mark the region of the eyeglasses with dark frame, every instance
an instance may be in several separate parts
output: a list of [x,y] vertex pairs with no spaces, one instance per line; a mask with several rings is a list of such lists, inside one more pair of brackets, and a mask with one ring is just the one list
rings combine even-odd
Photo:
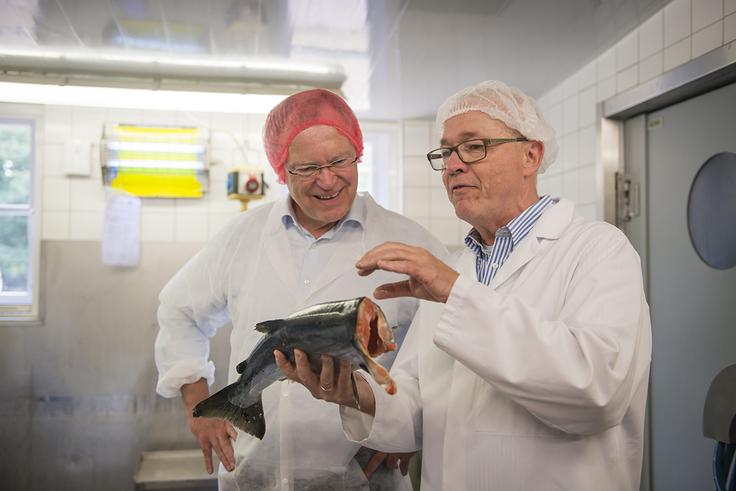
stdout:
[[337,160],[327,165],[322,166],[316,165],[303,165],[295,167],[293,171],[287,168],[286,170],[288,173],[296,176],[303,180],[306,180],[314,178],[321,173],[321,170],[327,168],[336,173],[340,173],[347,170],[358,161],[358,156],[353,159],[347,158]]
[[461,161],[467,164],[475,163],[483,159],[487,156],[487,147],[504,143],[530,141],[524,137],[518,138],[480,139],[474,139],[462,142],[452,147],[443,147],[433,150],[427,154],[427,158],[433,170],[442,171],[447,168],[447,164],[453,151],[456,152]]

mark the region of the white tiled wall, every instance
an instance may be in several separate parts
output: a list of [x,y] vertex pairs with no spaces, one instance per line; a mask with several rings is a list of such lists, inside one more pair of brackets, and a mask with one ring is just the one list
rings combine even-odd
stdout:
[[[538,190],[541,195],[563,196],[575,202],[577,213],[589,218],[595,218],[595,110],[599,90],[610,90],[609,86],[618,83],[631,85],[631,70],[637,68],[630,53],[623,50],[620,54],[614,50],[608,50],[600,56],[598,65],[592,63],[537,100],[548,121],[557,131],[557,139],[560,149],[557,159],[538,180]],[[638,43],[637,38],[630,36],[621,41],[626,46],[635,50]],[[620,63],[624,68],[618,74],[615,68]]]
[[557,129],[560,152],[557,162],[550,167],[546,174],[539,176],[538,188],[541,194],[562,195],[575,201],[578,214],[595,219],[595,153],[595,112],[596,104],[615,96],[736,39],[736,0],[674,0],[593,61],[538,99],[539,105],[550,123]]
[[460,245],[471,226],[456,217],[453,206],[449,201],[439,172],[432,170],[426,158],[427,152],[439,146],[439,138],[436,134],[434,120],[420,119],[418,120],[405,120],[402,125],[403,137],[404,189],[403,214],[413,219],[428,229],[446,245],[452,247]]
[[[103,186],[99,162],[92,165],[91,176],[69,176],[64,173],[64,159],[72,140],[82,140],[86,148],[93,143],[99,143],[104,123],[113,122],[146,125],[197,125],[183,113],[135,110],[99,109],[59,106],[45,106],[44,111],[44,145],[41,167],[42,191],[39,205],[42,223],[42,238],[50,240],[101,240],[107,194]],[[240,202],[227,199],[225,188],[228,166],[243,165],[244,161],[232,137],[225,131],[212,131],[210,189],[201,199],[143,199],[141,218],[141,240],[152,242],[206,242],[242,209]],[[246,141],[245,153],[250,165],[258,165],[266,169],[266,179],[273,184],[264,201],[277,198],[278,192],[274,177],[262,151],[261,130],[265,119],[263,115],[228,115],[211,113],[194,115],[197,119],[210,126],[227,130],[240,141]],[[256,201],[249,206],[257,206],[262,202]]]
[[[538,193],[565,197],[575,202],[577,214],[596,220],[596,105],[706,53],[736,39],[736,0],[674,0],[594,60],[537,100],[548,121],[556,129],[560,151],[556,162],[538,180]],[[434,120],[403,121],[404,213],[428,228],[449,246],[460,245],[470,226],[456,218],[443,189],[439,173],[432,171],[425,158],[427,151],[438,146],[439,138],[434,132]]]

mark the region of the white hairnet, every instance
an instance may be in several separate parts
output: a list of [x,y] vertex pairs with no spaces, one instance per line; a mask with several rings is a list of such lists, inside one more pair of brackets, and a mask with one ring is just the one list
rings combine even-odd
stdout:
[[462,90],[447,99],[438,109],[436,123],[438,134],[443,135],[445,121],[453,117],[471,111],[480,111],[504,123],[509,127],[516,130],[529,140],[544,142],[544,154],[538,173],[544,173],[549,166],[555,161],[559,150],[555,136],[556,131],[545,119],[535,100],[518,89],[507,85],[499,81],[489,80]]

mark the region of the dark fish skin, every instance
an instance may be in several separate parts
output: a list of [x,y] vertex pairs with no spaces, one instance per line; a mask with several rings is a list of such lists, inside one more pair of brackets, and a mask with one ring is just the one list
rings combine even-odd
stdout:
[[318,372],[321,368],[321,354],[328,354],[337,360],[342,359],[369,372],[390,393],[394,393],[397,388],[385,369],[371,358],[396,348],[391,330],[381,309],[366,296],[350,300],[318,304],[298,311],[282,319],[262,322],[256,325],[256,330],[265,334],[247,358],[235,368],[240,375],[237,381],[196,405],[192,416],[227,420],[236,427],[260,439],[264,436],[266,428],[261,395],[262,391],[276,381],[284,379],[284,375],[276,364],[273,352],[277,350],[283,352],[291,363],[295,364],[294,349],[300,349],[306,353],[314,371]]

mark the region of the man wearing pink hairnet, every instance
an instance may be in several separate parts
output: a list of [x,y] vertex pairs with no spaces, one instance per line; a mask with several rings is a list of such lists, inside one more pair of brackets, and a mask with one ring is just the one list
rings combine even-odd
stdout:
[[[210,395],[209,387],[214,379],[214,367],[209,360],[209,340],[218,328],[232,321],[231,352],[228,383],[236,382],[236,365],[246,359],[262,335],[253,328],[258,322],[285,317],[296,310],[315,304],[372,295],[373,290],[384,281],[398,281],[402,276],[386,271],[381,278],[360,278],[353,264],[370,249],[386,241],[404,241],[442,257],[448,254],[440,242],[415,222],[382,208],[366,193],[357,193],[358,166],[363,150],[363,137],[354,113],[340,97],[326,90],[310,90],[288,97],[269,113],[263,131],[264,148],[271,166],[289,191],[287,196],[247,211],[233,220],[178,272],[160,293],[159,329],[155,350],[159,372],[158,393],[166,397],[183,396],[190,428],[202,447],[208,471],[212,472],[212,449],[220,457],[219,486],[222,490],[333,490],[410,489],[409,479],[397,470],[395,454],[373,472],[381,456],[367,463],[373,453],[363,452],[355,458],[361,446],[348,440],[342,431],[337,406],[315,400],[303,386],[286,381],[274,383],[262,393],[266,430],[262,440],[236,430],[226,421],[192,417],[192,407]],[[418,299],[404,298],[378,302],[391,326],[396,326],[395,339],[401,343],[419,305]],[[396,353],[378,359],[383,366],[390,365]],[[405,475],[408,459],[403,457],[400,464]]]
[[[340,403],[344,430],[351,440],[385,451],[409,452],[422,448],[422,490],[638,490],[643,456],[644,421],[651,347],[649,310],[645,299],[639,257],[623,233],[609,224],[587,220],[574,213],[574,203],[563,198],[538,195],[535,178],[553,162],[557,151],[554,133],[531,97],[498,81],[488,81],[458,92],[441,106],[436,117],[441,147],[427,154],[431,167],[439,173],[458,217],[472,224],[465,246],[444,262],[422,249],[399,243],[386,243],[370,251],[355,264],[362,276],[388,271],[408,274],[410,279],[380,286],[373,294],[379,299],[410,297],[422,299],[422,304],[391,373],[397,384],[397,393],[390,397],[370,378],[359,377],[360,412],[350,395],[349,367],[342,366],[336,379],[331,363],[317,376],[298,356],[296,370],[281,355],[276,357],[283,372],[310,389],[315,397]],[[323,386],[334,387],[328,394],[318,390]]]

